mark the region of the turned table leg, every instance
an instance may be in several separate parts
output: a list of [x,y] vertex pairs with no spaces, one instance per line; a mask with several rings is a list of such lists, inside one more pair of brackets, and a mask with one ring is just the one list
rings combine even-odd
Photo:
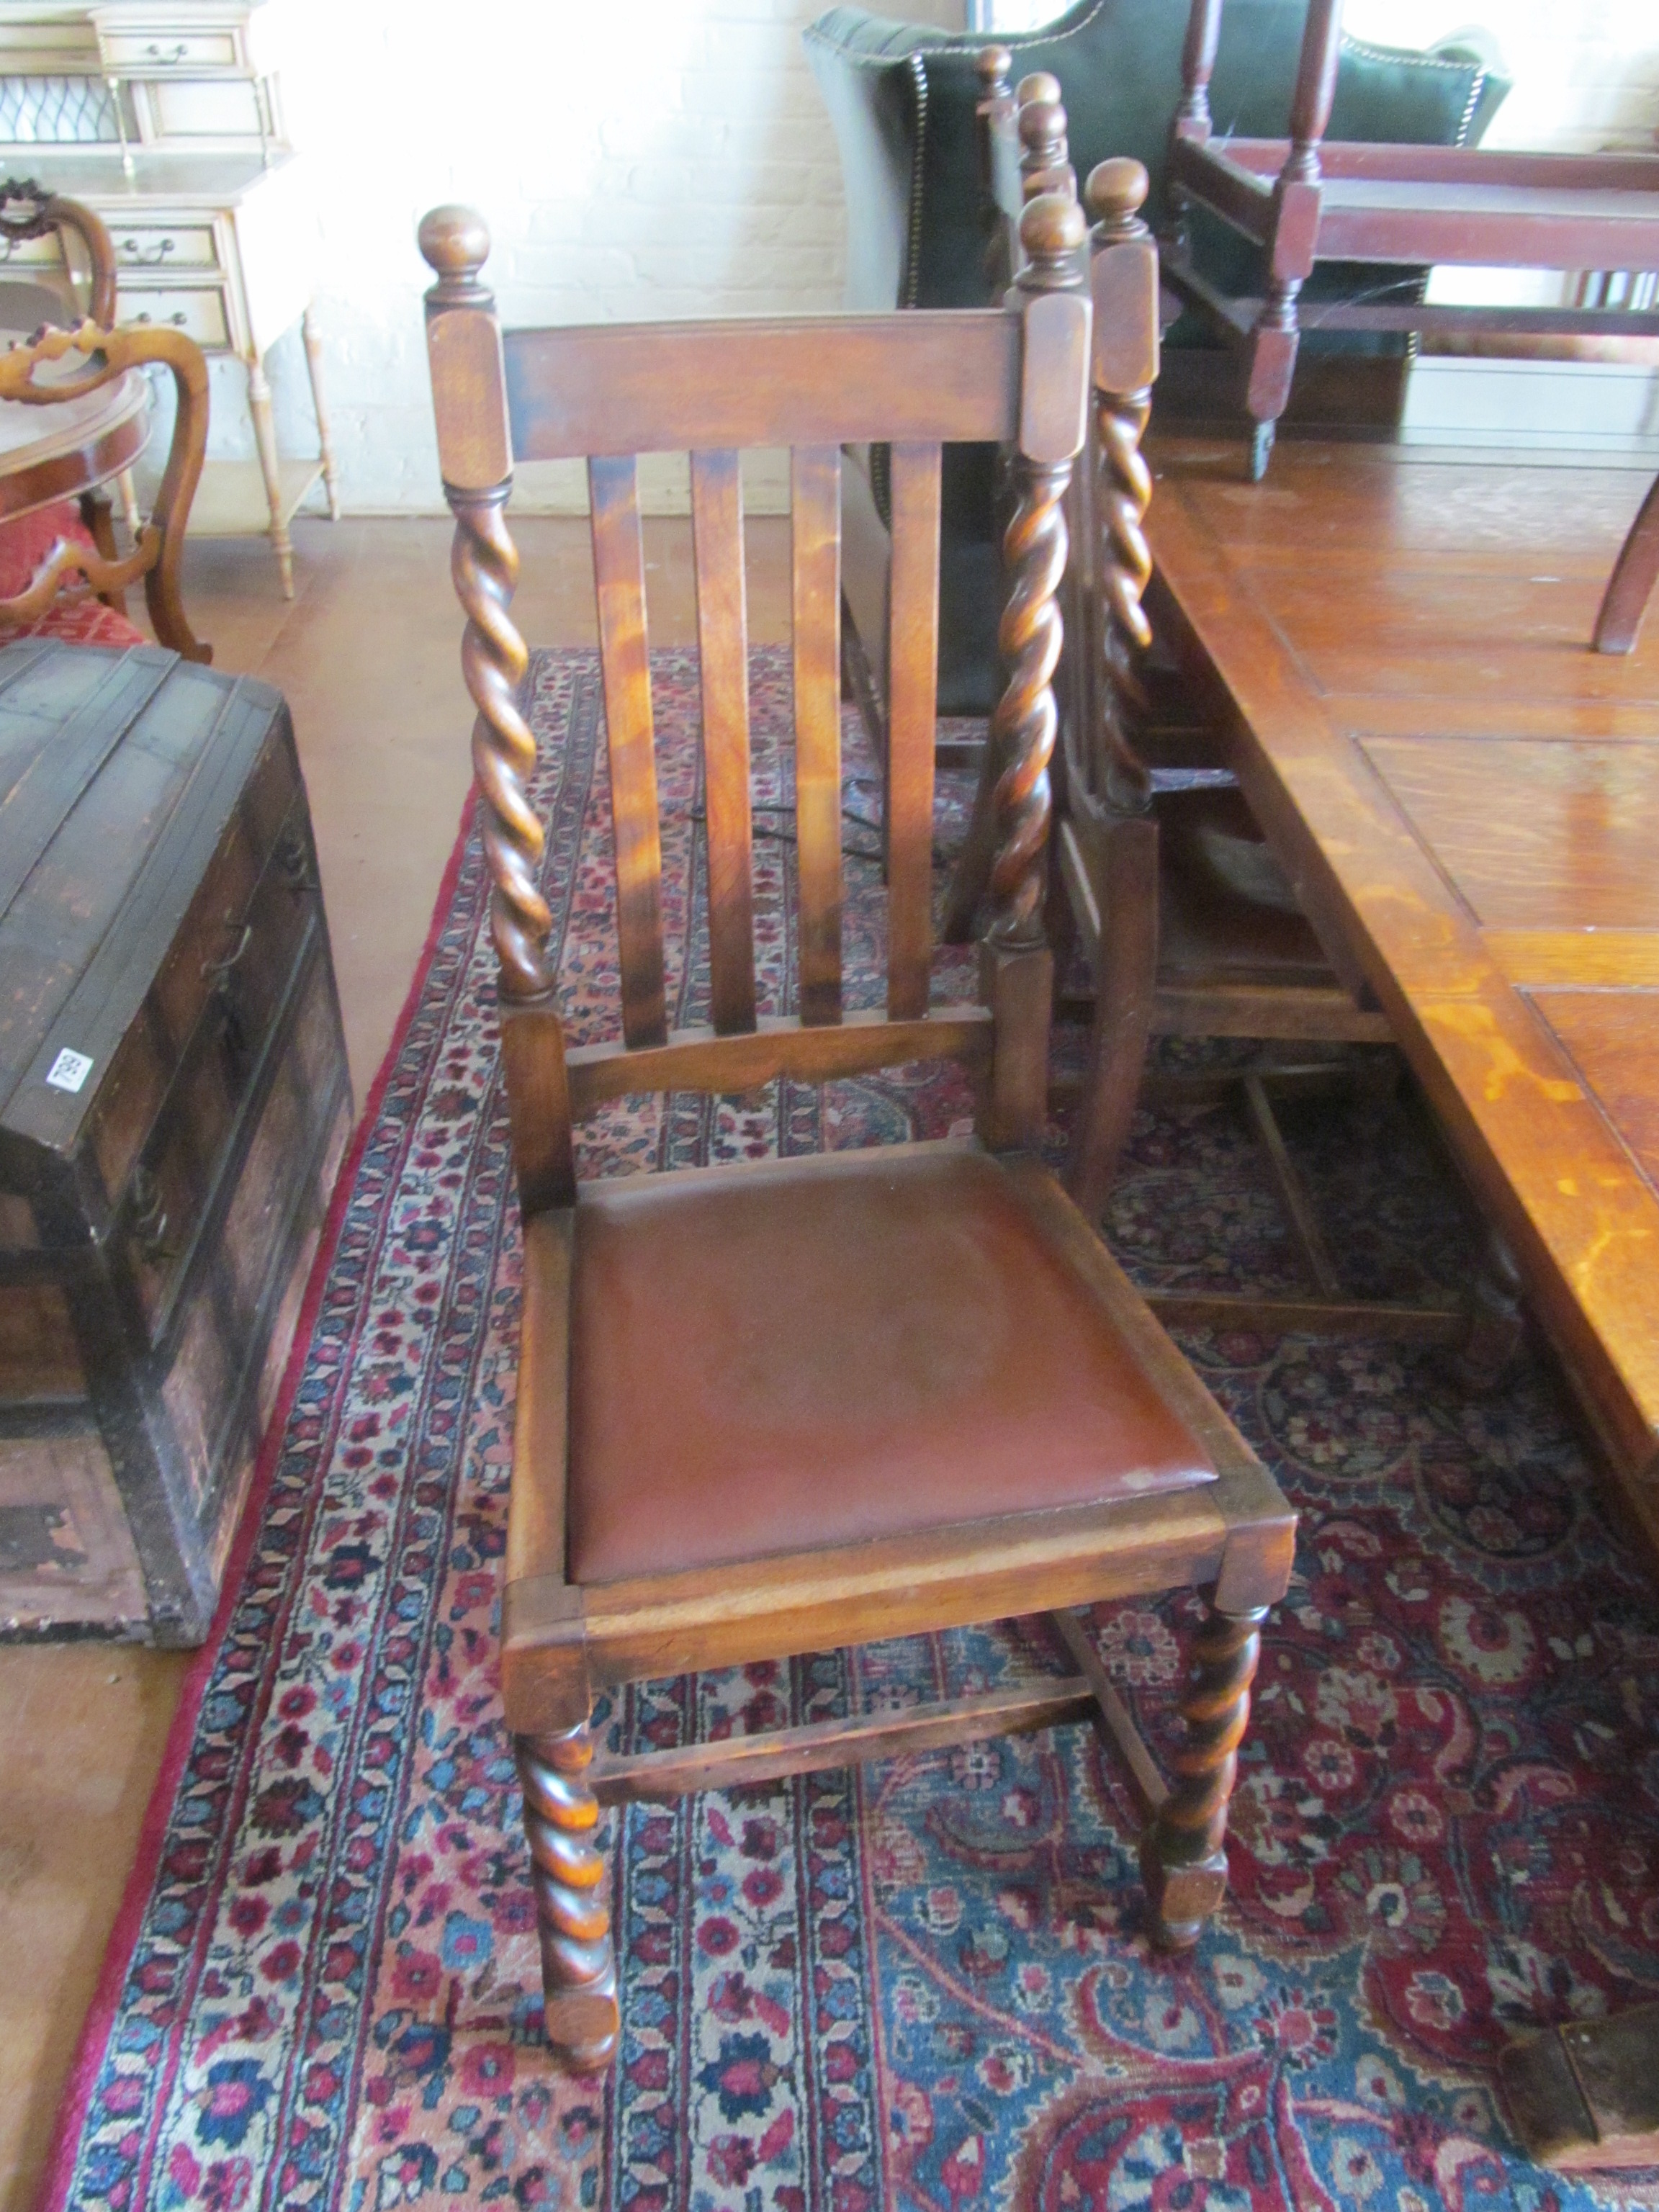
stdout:
[[119,472],[117,482],[125,520],[135,544],[143,527],[143,520],[138,504],[135,483],[131,471],[128,469]]
[[260,356],[250,352],[246,359],[248,398],[257,449],[267,498],[273,547],[277,559],[284,598],[293,598],[293,547],[283,507],[283,496],[270,390]]
[[337,469],[322,379],[321,341],[314,327],[312,311],[308,307],[302,319],[301,329],[319,434],[319,453],[331,520],[336,521],[341,518]]
[[1229,1803],[1236,1777],[1237,1749],[1247,1728],[1266,1606],[1226,1614],[1209,1604],[1179,1706],[1187,1725],[1187,1741],[1174,1756],[1170,1792],[1143,1835],[1140,1856],[1156,1942],[1162,1949],[1178,1950],[1192,1947],[1225,1892],[1227,1871],[1224,1842]]
[[600,1810],[588,1779],[594,1747],[587,1725],[562,1734],[517,1736],[515,1752],[524,1795],[526,1830],[531,1850],[541,1948],[547,2039],[558,2060],[576,2070],[597,2070],[608,2063],[615,2052],[619,2030],[617,1981],[608,1904],[601,1893],[605,1868],[594,1838]]
[[1659,483],[1658,480],[1650,490],[1624,544],[1605,592],[1594,632],[1594,649],[1603,653],[1628,653],[1633,649],[1649,599],[1659,580]]

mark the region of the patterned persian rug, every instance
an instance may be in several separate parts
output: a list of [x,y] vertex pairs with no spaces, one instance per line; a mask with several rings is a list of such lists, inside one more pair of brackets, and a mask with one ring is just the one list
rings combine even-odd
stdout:
[[[1086,1727],[630,1813],[612,1829],[624,2048],[611,2081],[560,2080],[544,2057],[531,1899],[493,1657],[509,1457],[520,1260],[495,1055],[482,865],[471,838],[453,863],[424,966],[348,1170],[221,1620],[193,1674],[69,2094],[45,2202],[129,2212],[507,2205],[659,2212],[954,2212],[962,2206],[1247,2212],[1247,2208],[1659,2205],[1659,2174],[1592,2186],[1553,2179],[1520,2160],[1494,2089],[1497,2054],[1518,2033],[1659,1995],[1659,1606],[1612,1535],[1553,1370],[1540,1357],[1495,1397],[1469,1399],[1434,1355],[1386,1344],[1194,1337],[1188,1351],[1302,1510],[1297,1578],[1269,1632],[1234,1814],[1230,1900],[1193,1959],[1173,1967],[1148,1954],[1127,1798]],[[1144,1282],[1219,1286],[1294,1281],[1284,1231],[1247,1133],[1225,1108],[1143,1115],[1108,1228]],[[1035,1623],[640,1687],[608,1716],[613,1737],[653,1745],[909,1700],[1064,1664]],[[1463,1282],[1470,1244],[1454,1188],[1407,1102],[1304,1108],[1290,1128],[1355,1291],[1382,1295]],[[902,1071],[880,1079],[709,1103],[629,1100],[584,1133],[586,1174],[946,1133],[969,1110],[954,1075]],[[616,988],[596,662],[568,653],[538,659],[531,678],[571,1025],[579,1039],[608,1029]],[[666,653],[656,664],[668,911],[680,1018],[696,1018],[705,981],[694,659]],[[793,944],[787,659],[763,653],[754,669],[761,960],[772,1004]],[[1165,1727],[1190,1601],[1102,1610],[1098,1645],[1154,1735]],[[881,920],[872,766],[848,735],[849,957],[862,999],[877,996]],[[941,840],[961,818],[958,790],[943,794]]]

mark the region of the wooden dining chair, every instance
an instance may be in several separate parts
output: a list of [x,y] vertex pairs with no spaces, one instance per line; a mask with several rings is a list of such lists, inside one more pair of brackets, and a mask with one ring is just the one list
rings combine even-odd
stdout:
[[109,537],[102,544],[78,523],[72,505],[52,498],[53,458],[46,453],[33,473],[40,481],[9,486],[23,510],[0,526],[0,566],[9,568],[4,535],[9,530],[29,533],[21,563],[28,580],[0,600],[0,628],[14,634],[52,621],[60,594],[77,580],[111,611],[111,625],[74,632],[82,642],[142,642],[142,634],[125,621],[123,604],[125,590],[141,579],[157,641],[193,662],[211,662],[211,647],[195,637],[183,605],[180,578],[186,523],[204,458],[210,404],[206,361],[198,345],[182,331],[164,325],[130,325],[106,330],[88,320],[72,330],[46,328],[28,343],[0,354],[0,398],[44,410],[65,409],[152,363],[164,366],[173,376],[176,397],[173,431],[166,464],[149,517],[141,524],[132,551],[121,556]]
[[[1304,1283],[1283,1293],[1181,1289],[1151,1293],[1152,1310],[1170,1325],[1380,1334],[1462,1347],[1468,1380],[1495,1378],[1518,1346],[1521,1315],[1500,1253],[1491,1253],[1475,1302],[1358,1298],[1346,1286],[1280,1127],[1277,1101],[1345,1089],[1395,1071],[1333,1059],[1333,1047],[1389,1044],[1392,1034],[1355,971],[1339,972],[1280,870],[1227,765],[1227,701],[1160,681],[1148,661],[1154,630],[1142,600],[1155,580],[1144,525],[1154,482],[1141,446],[1159,364],[1159,253],[1141,214],[1148,184],[1142,164],[1125,158],[1097,165],[1083,197],[1091,220],[1087,253],[1068,274],[1093,301],[1092,392],[1085,454],[1067,493],[1072,554],[1061,588],[1067,644],[1057,677],[1060,728],[1047,918],[1065,1004],[1088,1017],[1091,1033],[1073,1123],[1066,1187],[1090,1221],[1103,1213],[1138,1103],[1156,1086],[1166,1103],[1239,1100],[1272,1182]],[[1040,73],[1006,90],[1006,49],[991,47],[985,56],[981,173],[995,198],[1006,265],[1018,269],[1019,211],[1033,193],[1054,187],[1074,196],[1059,83]],[[965,942],[983,908],[994,841],[995,756],[988,759],[945,908],[944,934]],[[1148,1075],[1151,1041],[1158,1036],[1249,1039],[1258,1048],[1243,1063]],[[1167,646],[1184,617],[1161,596],[1157,608]],[[1066,981],[1076,946],[1090,983],[1080,1001]]]
[[[1089,309],[1055,284],[1082,234],[1076,207],[1039,199],[1024,221],[1028,259],[1016,304],[992,312],[501,331],[481,275],[489,241],[476,214],[445,207],[422,223],[431,373],[470,687],[513,1152],[525,1224],[524,1294],[502,1633],[502,1695],[523,1784],[552,2047],[574,2065],[608,2062],[619,2035],[617,1979],[595,1828],[602,1804],[767,1779],[1091,1716],[1123,1747],[1147,1815],[1141,1859],[1159,1940],[1190,1944],[1224,1888],[1224,1827],[1264,1616],[1287,1584],[1294,1520],[1279,1493],[1034,1155],[1043,1130],[1051,971],[1041,916],[1066,483],[1083,434]],[[527,795],[537,744],[516,700],[527,656],[509,613],[518,562],[503,518],[515,462],[586,459],[617,871],[621,1036],[568,1048],[558,1014],[541,828]],[[979,1003],[931,1003],[931,875],[940,444],[953,438],[1011,441],[1018,453],[1003,642],[1012,672],[997,714],[1006,757]],[[964,1625],[1054,1608],[1073,1672],[951,1704],[643,1753],[599,1754],[589,1724],[595,1697],[630,1681]],[[783,1074],[810,1084],[939,1055],[963,1061],[976,1080],[979,1138],[577,1182],[571,1125],[607,1100],[643,1090],[744,1092]],[[707,806],[712,1023],[668,1026],[651,693],[635,454],[690,452]],[[843,442],[892,441],[894,539],[886,1005],[858,1013],[842,1007],[838,482]],[[757,1012],[739,449],[791,449],[799,974],[794,1012]],[[1188,1731],[1167,1786],[1135,1733],[1073,1607],[1188,1583],[1211,1590],[1182,1705]]]

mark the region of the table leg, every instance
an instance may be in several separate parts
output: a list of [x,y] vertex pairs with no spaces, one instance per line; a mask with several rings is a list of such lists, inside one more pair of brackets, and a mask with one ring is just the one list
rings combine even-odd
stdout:
[[1656,480],[1634,521],[1616,562],[1598,614],[1593,641],[1594,650],[1606,653],[1628,653],[1633,649],[1649,599],[1659,580],[1659,480]]
[[282,490],[270,392],[260,356],[251,352],[246,361],[250,410],[270,516],[270,535],[279,566],[284,598],[293,598],[293,546],[282,508]]
[[331,519],[337,521],[341,518],[336,464],[332,447],[330,424],[323,388],[320,340],[314,327],[311,308],[307,307],[301,325],[319,441],[320,454]]
[[[103,559],[112,563],[120,558],[114,535],[111,503],[101,486],[82,495],[80,504],[82,520]],[[102,603],[124,617],[126,612],[125,592],[111,591],[97,594]]]
[[117,479],[124,518],[135,544],[142,531],[142,519],[131,470],[122,470]]

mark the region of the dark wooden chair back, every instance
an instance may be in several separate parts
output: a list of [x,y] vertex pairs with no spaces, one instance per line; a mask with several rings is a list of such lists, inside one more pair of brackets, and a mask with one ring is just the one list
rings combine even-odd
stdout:
[[[744,1090],[786,1073],[811,1081],[939,1054],[960,1056],[981,1077],[981,1134],[999,1147],[1036,1142],[1044,1123],[1049,972],[1041,910],[1066,533],[1062,506],[1083,437],[1091,312],[1072,276],[1085,226],[1073,201],[1038,196],[1023,217],[1023,269],[1007,307],[987,311],[501,331],[481,273],[489,243],[482,221],[465,209],[435,210],[421,225],[421,247],[439,277],[426,301],[441,471],[458,525],[453,575],[468,617],[463,663],[479,713],[473,745],[491,871],[505,1054],[520,1195],[532,1213],[574,1194],[570,1123],[608,1097],[647,1089]],[[579,458],[587,464],[615,836],[623,1016],[620,1042],[567,1051],[553,1002],[549,910],[537,882],[544,839],[527,797],[535,741],[514,700],[527,655],[507,612],[518,562],[503,518],[515,461]],[[992,724],[1000,767],[982,1005],[929,1010],[940,458],[944,442],[995,441],[1015,449],[1016,506],[1006,543],[1011,592],[1000,638],[1011,676]],[[636,456],[690,452],[707,793],[712,1024],[671,1032],[665,1001],[659,823]],[[848,1015],[841,1000],[840,447],[878,440],[892,448],[887,989],[883,1015]],[[791,450],[796,810],[801,921],[798,1014],[757,1015],[752,920],[747,660],[738,453],[757,446]]]

